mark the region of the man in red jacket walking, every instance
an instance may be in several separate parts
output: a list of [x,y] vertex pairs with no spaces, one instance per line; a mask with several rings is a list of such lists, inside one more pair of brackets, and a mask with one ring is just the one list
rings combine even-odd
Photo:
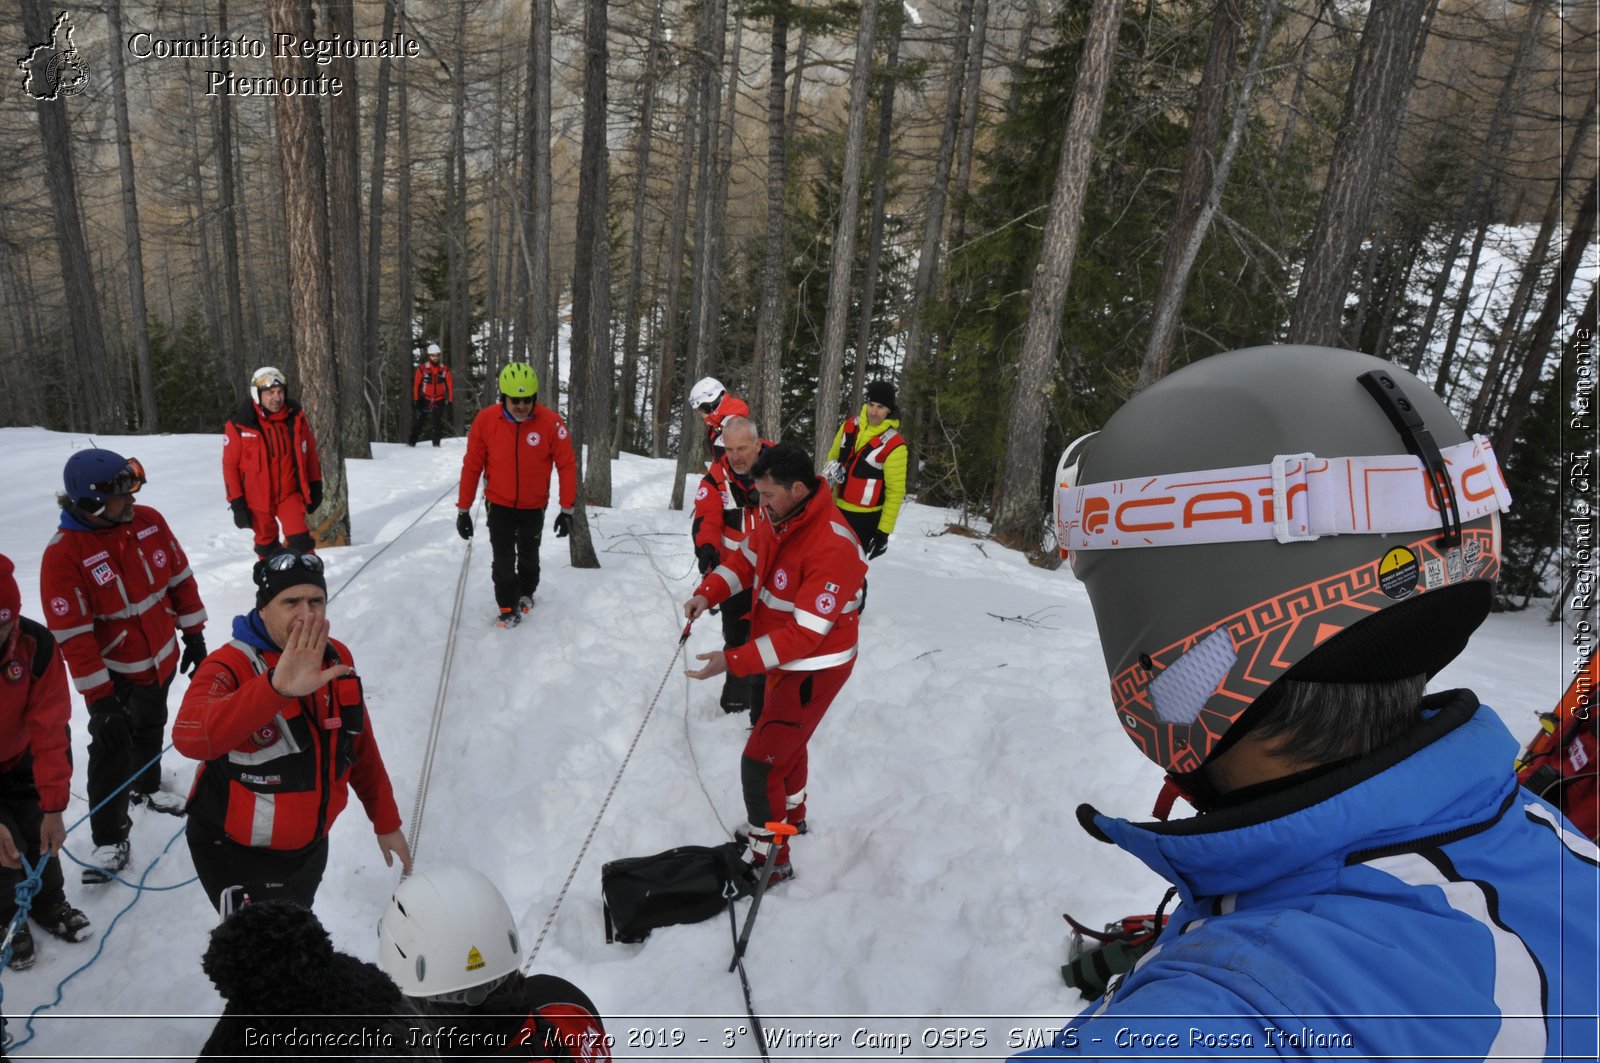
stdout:
[[[349,649],[328,635],[326,583],[321,559],[315,555],[281,552],[255,565],[256,609],[234,619],[233,640],[204,659],[185,694],[173,730],[174,745],[182,755],[201,762],[189,799],[188,845],[202,886],[220,912],[227,903],[283,898],[311,908],[326,865],[329,832],[354,789],[373,825],[386,865],[398,856],[406,873],[411,871],[410,852]],[[235,886],[244,896],[224,896]]]
[[492,555],[492,575],[500,628],[513,627],[531,610],[540,575],[538,555],[553,468],[560,471],[560,511],[552,525],[558,539],[568,535],[576,496],[576,462],[567,426],[558,413],[537,403],[538,377],[526,363],[510,363],[499,373],[500,401],[478,412],[469,430],[458,498],[457,530],[462,539],[470,539],[475,531],[470,513],[480,480],[485,481],[484,493]]
[[314,552],[314,542],[306,516],[319,508],[323,493],[322,476],[315,438],[300,406],[286,397],[285,377],[279,369],[269,366],[258,369],[250,380],[250,398],[225,425],[222,459],[224,481],[236,528],[253,530],[256,555],[266,557],[280,548],[280,525],[289,549],[301,552]]
[[[32,860],[47,856],[30,913],[32,920],[59,939],[76,942],[86,938],[90,920],[67,902],[59,857],[66,833],[61,814],[68,803],[70,779],[70,702],[65,667],[53,637],[43,625],[20,616],[21,597],[11,560],[0,554],[0,933],[17,915],[16,889],[23,878],[18,853]],[[11,969],[22,971],[36,962],[32,933],[24,922],[12,939]]]
[[182,815],[182,799],[160,789],[160,759],[168,715],[167,692],[178,670],[191,674],[207,653],[203,633],[206,613],[185,553],[159,512],[133,503],[133,495],[146,482],[142,464],[111,451],[93,448],[73,453],[64,466],[60,526],[44,552],[39,581],[49,629],[59,644],[76,688],[87,704],[89,735],[87,793],[90,806],[100,806],[90,819],[95,851],[81,878],[86,883],[101,883],[128,866],[129,799],[156,810]]
[[[692,533],[699,572],[702,577],[731,558],[764,515],[750,472],[759,456],[771,444],[761,439],[755,423],[742,415],[729,418],[722,427],[723,454],[711,463],[695,494]],[[764,695],[764,676],[758,673],[748,676],[737,676],[726,672],[719,704],[727,714],[750,710],[752,727],[760,721]],[[720,611],[725,648],[731,649],[748,641],[751,597],[748,587],[724,601]]]
[[438,448],[441,444],[442,422],[448,407],[453,404],[453,375],[448,367],[442,363],[442,351],[438,343],[429,343],[427,349],[427,359],[416,368],[413,383],[414,412],[407,446],[414,447],[420,438],[425,417],[431,421],[432,445]]
[[756,461],[751,473],[766,516],[729,560],[707,575],[683,608],[690,621],[747,587],[754,596],[749,644],[696,655],[707,664],[686,674],[703,679],[728,671],[736,675],[766,674],[763,714],[747,741],[741,758],[741,778],[749,825],[747,858],[758,868],[770,868],[770,883],[792,877],[787,839],[775,839],[764,824],[780,820],[804,830],[809,739],[852,671],[856,655],[859,599],[867,565],[857,539],[839,513],[826,483],[815,472],[810,455],[791,443],[772,446]]

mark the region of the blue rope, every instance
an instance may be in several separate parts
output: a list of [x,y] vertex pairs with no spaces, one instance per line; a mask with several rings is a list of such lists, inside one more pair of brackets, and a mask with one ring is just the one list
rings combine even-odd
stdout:
[[[35,1008],[26,1022],[27,1037],[14,1041],[8,1033],[0,1039],[6,1052],[25,1045],[34,1038],[33,1021],[41,1010],[54,1007],[61,1002],[65,984],[93,964],[102,954],[106,941],[122,916],[134,906],[144,892],[160,892],[178,889],[197,881],[198,875],[179,883],[165,886],[148,886],[145,881],[162,857],[158,856],[146,869],[136,884],[113,874],[109,878],[135,890],[134,896],[100,935],[94,956],[57,983],[54,1000]],[[34,898],[40,886],[42,873],[51,855],[48,851],[40,856],[36,865],[23,854],[19,855],[26,875],[16,886],[17,910],[7,928],[0,954],[0,976],[6,970],[12,955],[14,937],[26,924]],[[173,746],[169,743],[163,750],[137,769],[121,784],[69,827],[65,833],[70,834],[135,781],[148,767],[159,762]],[[169,840],[161,855],[165,855],[178,838],[186,834],[186,822]],[[60,852],[80,866],[86,868],[96,866],[80,860],[63,846]],[[3,1011],[4,987],[0,980],[0,1011]]]
[[134,895],[116,915],[101,934],[95,952],[89,959],[69,973],[57,983],[53,999],[37,1006],[31,1011],[25,1023],[26,1036],[6,1044],[7,1052],[26,1046],[37,1035],[33,1025],[40,1012],[54,1008],[63,1001],[65,984],[93,965],[102,955],[107,941],[123,916],[128,913],[144,893],[177,887],[149,887],[144,882],[180,837],[184,835],[187,828],[186,824],[177,830],[163,848],[161,853],[147,866],[138,884],[126,883],[134,889]]

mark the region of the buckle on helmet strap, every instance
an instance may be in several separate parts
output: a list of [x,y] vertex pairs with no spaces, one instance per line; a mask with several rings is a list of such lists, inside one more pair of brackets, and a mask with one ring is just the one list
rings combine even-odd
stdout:
[[1389,374],[1380,369],[1359,375],[1357,379],[1384,412],[1406,445],[1407,451],[1422,461],[1426,478],[1440,514],[1442,542],[1447,547],[1460,545],[1462,524],[1457,496],[1443,456],[1421,416]]

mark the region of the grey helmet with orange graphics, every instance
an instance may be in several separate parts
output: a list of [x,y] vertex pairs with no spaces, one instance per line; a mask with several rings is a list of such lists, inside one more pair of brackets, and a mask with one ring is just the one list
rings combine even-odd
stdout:
[[1055,511],[1059,545],[1091,597],[1119,722],[1146,756],[1177,777],[1196,771],[1250,728],[1250,711],[1278,681],[1377,683],[1435,674],[1457,655],[1487,614],[1501,561],[1499,517],[1511,501],[1488,440],[1467,435],[1442,400],[1414,376],[1387,361],[1350,351],[1310,346],[1273,346],[1224,353],[1190,364],[1139,393],[1111,417],[1103,430],[1070,446],[1056,472]]

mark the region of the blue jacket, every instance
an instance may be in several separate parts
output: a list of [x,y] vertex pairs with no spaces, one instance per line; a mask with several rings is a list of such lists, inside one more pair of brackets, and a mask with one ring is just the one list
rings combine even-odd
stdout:
[[1087,830],[1130,852],[1177,887],[1181,902],[1154,948],[1108,993],[1057,1034],[1056,1046],[1024,1054],[1039,1056],[1185,1058],[1308,1056],[1399,1059],[1451,1057],[1597,1058],[1600,880],[1596,846],[1575,832],[1553,807],[1518,787],[1511,767],[1519,746],[1504,725],[1467,690],[1426,698],[1422,723],[1398,743],[1298,786],[1241,806],[1174,823],[1137,824],[1079,809]]

